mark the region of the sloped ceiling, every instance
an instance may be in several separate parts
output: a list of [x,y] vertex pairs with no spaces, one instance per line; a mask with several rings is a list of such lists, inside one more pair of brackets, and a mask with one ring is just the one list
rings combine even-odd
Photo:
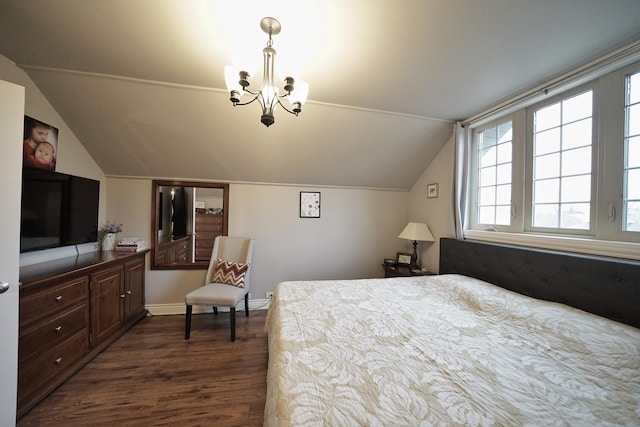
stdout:
[[[473,115],[494,104],[640,38],[640,2],[636,0],[325,0],[321,1],[143,0],[0,0],[0,53],[24,69],[107,175],[170,177],[227,181],[283,183],[409,189],[451,135],[453,122]],[[259,62],[267,38],[258,25],[263,16],[273,16],[282,23],[282,32],[274,37],[277,70],[302,78],[310,84],[310,97],[299,118],[277,109],[275,124],[268,129],[261,124],[258,104],[233,108],[225,88],[223,66],[248,59]],[[60,135],[59,157],[64,155],[64,135]],[[260,86],[261,78],[253,79],[254,88]]]

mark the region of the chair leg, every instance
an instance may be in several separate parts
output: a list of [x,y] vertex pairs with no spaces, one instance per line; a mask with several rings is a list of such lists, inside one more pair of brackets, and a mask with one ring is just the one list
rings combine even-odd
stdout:
[[188,340],[190,337],[191,322],[192,310],[192,305],[186,305],[185,326],[185,340]]
[[215,307],[214,305],[213,310],[214,315],[218,315],[218,310],[216,306]]
[[233,342],[235,341],[235,314],[235,307],[231,307],[230,310],[230,332],[231,336],[230,341]]
[[246,293],[244,299],[245,297],[245,307],[246,317],[249,317],[249,299],[248,293]]

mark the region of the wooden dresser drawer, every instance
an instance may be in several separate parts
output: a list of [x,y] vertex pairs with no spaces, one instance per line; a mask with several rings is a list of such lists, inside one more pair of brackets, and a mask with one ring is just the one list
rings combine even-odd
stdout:
[[186,262],[188,257],[189,251],[189,249],[186,244],[184,244],[176,248],[176,262]]
[[221,232],[200,232],[196,234],[195,243],[196,247],[209,247],[213,248],[215,242],[215,238],[222,235]]
[[206,261],[210,260],[211,256],[212,249],[196,249],[195,254],[195,259],[198,261]]
[[43,348],[47,349],[55,347],[79,331],[88,329],[88,305],[82,304],[66,311],[43,324],[32,327],[21,332],[19,339],[19,359],[22,361],[28,359],[41,353]]
[[196,225],[205,224],[223,224],[223,216],[221,215],[202,214],[198,214],[197,216],[196,214]]
[[87,354],[88,350],[88,332],[86,329],[77,333],[71,337],[45,353],[41,356],[26,363],[19,363],[18,378],[18,406],[26,398],[35,392]]
[[86,302],[88,299],[88,277],[83,276],[76,279],[54,285],[52,289],[43,291],[20,299],[20,327],[24,326],[36,320],[50,315],[58,311],[69,307],[79,302]]
[[214,245],[215,239],[204,238],[200,238],[199,234],[195,242],[196,249],[200,248],[201,249],[207,249],[211,251]]
[[222,233],[223,228],[223,224],[196,224],[195,228],[196,232],[196,233],[205,232],[215,232]]

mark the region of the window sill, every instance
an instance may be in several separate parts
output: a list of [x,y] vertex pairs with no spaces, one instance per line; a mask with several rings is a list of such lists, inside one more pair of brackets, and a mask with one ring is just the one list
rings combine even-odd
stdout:
[[464,238],[469,239],[490,242],[523,246],[593,255],[619,258],[631,260],[640,261],[640,244],[636,243],[598,240],[593,239],[558,236],[539,235],[519,233],[511,233],[476,230],[464,230]]

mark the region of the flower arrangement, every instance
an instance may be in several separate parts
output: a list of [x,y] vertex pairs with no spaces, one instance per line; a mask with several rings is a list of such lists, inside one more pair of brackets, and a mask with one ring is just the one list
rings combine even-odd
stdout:
[[101,243],[104,239],[107,234],[113,233],[117,233],[122,232],[123,228],[123,224],[119,224],[107,222],[107,223],[98,230],[98,242]]

